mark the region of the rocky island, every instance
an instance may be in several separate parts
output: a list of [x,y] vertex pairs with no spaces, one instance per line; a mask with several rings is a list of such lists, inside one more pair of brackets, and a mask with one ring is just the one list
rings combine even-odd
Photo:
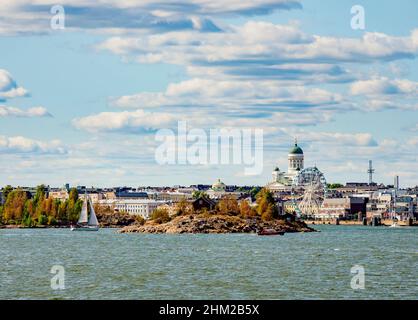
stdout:
[[191,203],[184,201],[180,201],[177,205],[175,209],[171,214],[165,209],[155,209],[148,220],[138,221],[119,230],[120,233],[166,233],[170,234],[185,233],[255,233],[261,230],[267,230],[281,233],[290,232],[309,232],[316,231],[301,221],[295,221],[295,216],[279,216],[275,201],[272,195],[268,190],[263,189],[256,195],[256,205],[251,205],[247,200],[238,201],[232,198],[222,198],[216,204],[206,196],[202,195]]
[[186,215],[176,217],[170,221],[163,223],[158,223],[153,220],[149,220],[142,225],[138,224],[132,224],[121,229],[119,233],[166,233],[170,234],[185,233],[254,233],[261,229],[272,229],[283,232],[311,232],[316,231],[301,221],[289,221],[276,219],[269,221],[264,221],[259,218],[245,219],[238,216],[217,215],[199,214],[197,215]]

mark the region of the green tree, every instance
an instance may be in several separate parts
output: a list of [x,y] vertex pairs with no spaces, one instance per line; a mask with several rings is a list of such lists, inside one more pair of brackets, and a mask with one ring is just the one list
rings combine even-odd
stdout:
[[240,212],[238,203],[236,199],[234,198],[223,198],[218,202],[217,207],[218,213],[222,215],[238,215]]
[[256,199],[257,194],[262,190],[260,187],[253,187],[250,191],[250,195],[254,201],[255,198]]
[[75,203],[79,198],[78,190],[75,188],[71,188],[69,194],[69,199],[67,200],[72,201]]
[[8,185],[2,188],[3,199],[6,201],[7,198],[9,193],[12,191],[13,191],[13,187],[10,185]]
[[26,192],[20,189],[16,189],[9,193],[3,209],[3,218],[5,223],[9,223],[20,224],[22,220],[27,199],[27,195]]
[[35,196],[33,197],[33,201],[35,205],[36,207],[40,201],[41,203],[44,198],[45,200],[45,185],[42,184],[37,186]]
[[264,220],[270,220],[274,219],[278,217],[278,210],[272,193],[268,190],[264,188],[257,194],[256,203],[257,201],[257,212],[261,217]]
[[331,183],[326,186],[330,189],[334,189],[343,187],[343,184],[339,183]]
[[62,223],[68,223],[67,206],[67,201],[58,201],[58,206],[57,219]]
[[40,214],[42,215],[38,216],[37,221],[39,225],[47,225],[48,221],[48,217],[44,214]]
[[79,215],[81,211],[82,204],[82,200],[80,199],[79,198],[78,192],[76,188],[72,188],[70,191],[68,200],[67,201],[67,213],[68,221],[73,223],[73,222],[77,221]]
[[250,206],[250,205],[247,200],[242,200],[239,204],[239,208],[240,216],[244,218],[248,218],[256,216],[257,214],[256,210]]
[[36,223],[35,210],[33,203],[33,199],[27,199],[25,203],[23,216],[22,221],[22,225],[26,226],[27,227],[32,227],[37,224]]
[[201,197],[204,198],[208,198],[207,192],[206,194],[204,191],[193,191],[192,196],[193,199],[197,199]]

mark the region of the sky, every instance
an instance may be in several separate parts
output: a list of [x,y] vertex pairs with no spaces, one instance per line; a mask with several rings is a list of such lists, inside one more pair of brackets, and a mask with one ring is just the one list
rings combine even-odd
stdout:
[[[368,160],[372,160],[376,171],[374,182],[391,184],[395,175],[399,175],[402,187],[418,185],[418,2],[414,0],[385,1],[283,0],[180,1],[122,0],[61,0],[65,21],[64,28],[52,28],[51,23],[63,22],[53,8],[56,0],[5,0],[0,6],[0,185],[30,186],[42,183],[53,186],[71,185],[104,186],[147,186],[211,184],[218,178],[230,185],[263,185],[271,180],[271,172],[276,166],[287,171],[287,154],[296,137],[305,154],[305,167],[316,165],[324,174],[328,182],[367,182]],[[196,164],[186,163],[160,164],[155,157],[160,142],[155,140],[158,130],[176,130],[179,121],[186,121],[189,129],[235,128],[241,130],[263,129],[263,148],[253,152],[263,152],[262,171],[252,175],[245,174],[245,164]],[[353,29],[351,8],[357,4],[364,8],[364,29]]]

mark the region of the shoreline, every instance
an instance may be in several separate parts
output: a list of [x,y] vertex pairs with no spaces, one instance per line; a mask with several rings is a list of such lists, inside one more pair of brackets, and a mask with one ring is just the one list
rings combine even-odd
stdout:
[[[345,226],[343,225],[350,226],[367,226],[360,221],[349,221],[341,220],[340,219],[339,224],[337,224],[335,219],[331,219],[333,220],[318,221],[308,220],[304,220],[304,221],[307,225],[340,225]],[[417,227],[418,225],[417,223],[410,225],[409,226],[407,221],[398,221],[397,224],[398,227]],[[385,227],[389,227],[393,224],[393,220],[385,219],[381,221],[381,225],[379,226]]]
[[[120,233],[140,232],[142,231],[130,231],[134,229],[138,229],[142,227],[154,230],[151,232],[143,231],[143,233],[164,233],[166,232],[154,231],[157,229],[170,223],[171,221],[167,223],[161,224],[154,224],[149,221],[143,225],[139,225],[134,223],[129,225],[106,225],[100,226],[100,229],[123,229],[127,230]],[[335,219],[332,220],[319,221],[309,220],[305,220],[299,221],[305,224],[307,228],[312,228],[312,226],[321,225],[329,225],[352,226],[363,226],[363,223],[359,221],[340,221],[337,225]],[[70,225],[59,225],[51,226],[45,225],[29,226],[31,227],[20,225],[0,225],[0,229],[66,229],[70,229]],[[380,226],[385,227],[390,227],[392,224],[392,220],[384,219]],[[401,221],[396,223],[398,227],[407,227],[409,226],[406,221]],[[267,228],[271,227],[275,228],[269,224],[276,222],[283,221],[284,220],[274,220],[271,222],[264,222]],[[237,233],[235,230],[230,232],[218,232],[221,233]],[[416,223],[409,227],[417,227],[418,224]],[[288,232],[305,232],[303,231],[285,231]],[[251,233],[248,231],[242,231],[242,233]],[[252,231],[254,232],[255,228],[252,226]],[[183,225],[185,228],[186,226],[184,223]],[[194,233],[200,233],[198,232],[191,232]],[[212,233],[218,233],[217,231]]]
[[[1,224],[0,229],[45,229],[70,229],[70,226],[49,226],[45,225],[35,226],[27,227],[29,226],[15,225],[2,225]],[[100,226],[100,229],[119,229],[125,227],[123,226]]]

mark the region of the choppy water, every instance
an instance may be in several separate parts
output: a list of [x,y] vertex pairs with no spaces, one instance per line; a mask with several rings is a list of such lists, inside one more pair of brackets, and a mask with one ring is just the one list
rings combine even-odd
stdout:
[[[71,232],[65,229],[27,230],[0,230],[0,299],[348,299],[418,299],[417,269],[418,255],[418,228],[394,228],[354,226],[316,226],[320,233],[287,234],[283,236],[262,237],[242,234],[216,235],[165,235],[117,234],[115,230],[103,229],[98,232]],[[349,270],[355,265],[362,265],[365,269],[365,290],[353,290],[349,284],[353,275]],[[52,265],[62,265],[65,269],[65,290],[51,290]]]

